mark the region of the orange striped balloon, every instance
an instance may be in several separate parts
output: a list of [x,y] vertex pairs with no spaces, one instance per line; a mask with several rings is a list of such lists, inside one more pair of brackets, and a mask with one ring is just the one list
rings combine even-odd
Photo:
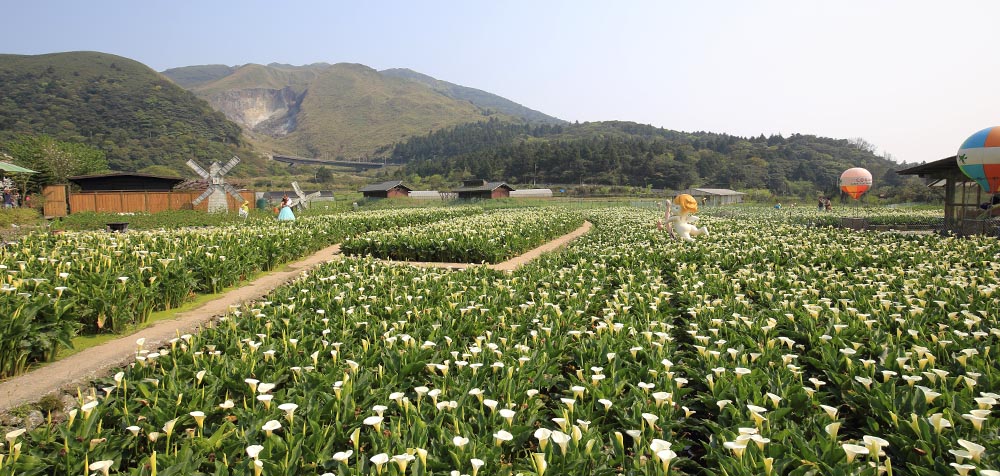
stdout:
[[868,190],[874,182],[871,174],[868,170],[858,167],[847,169],[840,177],[840,187],[843,192],[846,193],[856,200]]

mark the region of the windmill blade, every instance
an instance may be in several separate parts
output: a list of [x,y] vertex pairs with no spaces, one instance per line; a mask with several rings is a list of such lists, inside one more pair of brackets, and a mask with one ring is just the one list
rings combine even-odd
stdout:
[[296,195],[301,199],[302,199],[306,196],[302,190],[299,186],[297,182],[298,181],[293,181],[291,184]]
[[185,163],[199,175],[203,178],[208,179],[210,178],[210,174],[206,171],[198,164],[192,160],[189,160]]
[[289,199],[288,205],[291,209],[302,204],[303,202],[299,199]]
[[214,191],[213,187],[210,185],[203,193],[192,201],[192,205],[195,206],[199,205],[203,201],[209,197]]
[[235,187],[225,182],[222,186],[224,190],[242,203],[242,202],[246,201]]
[[320,198],[322,192],[318,191],[307,195],[304,199],[306,204],[308,204],[312,201],[316,199]]
[[310,202],[315,199],[321,197],[321,192],[315,192],[306,196],[304,193],[300,196],[301,207],[305,209],[305,208],[309,208]]
[[240,159],[236,156],[232,156],[234,157],[222,167],[219,171],[218,176],[224,175],[228,172],[238,164],[240,163]]

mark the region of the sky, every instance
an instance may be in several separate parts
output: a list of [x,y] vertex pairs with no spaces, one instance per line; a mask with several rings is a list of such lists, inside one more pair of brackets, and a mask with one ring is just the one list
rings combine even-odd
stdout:
[[39,54],[68,51],[99,51],[132,58],[156,70],[203,64],[263,64],[360,63],[377,69],[406,68],[450,82],[494,93],[541,112],[570,121],[624,120],[684,131],[707,131],[747,136],[801,133],[837,138],[862,138],[898,162],[927,162],[952,155],[970,134],[1000,124],[1000,27],[1000,1],[848,0],[827,1],[777,0],[648,1],[532,0],[397,1],[121,0],[4,1],[5,20],[0,28],[0,54]]

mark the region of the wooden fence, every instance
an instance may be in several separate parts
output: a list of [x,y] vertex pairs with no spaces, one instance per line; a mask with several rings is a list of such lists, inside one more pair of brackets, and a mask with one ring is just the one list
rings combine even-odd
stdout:
[[[200,195],[201,191],[168,192],[156,191],[111,191],[66,193],[66,186],[47,186],[43,192],[46,199],[45,208],[45,215],[50,217],[65,216],[67,202],[69,214],[89,211],[114,213],[145,212],[153,213],[168,210],[193,209],[208,212],[208,199],[202,201],[198,206],[192,207],[191,202]],[[251,208],[255,207],[254,201],[255,195],[253,191],[241,191],[240,195],[249,202]],[[227,194],[228,207],[232,211],[238,210],[240,203],[237,199]]]

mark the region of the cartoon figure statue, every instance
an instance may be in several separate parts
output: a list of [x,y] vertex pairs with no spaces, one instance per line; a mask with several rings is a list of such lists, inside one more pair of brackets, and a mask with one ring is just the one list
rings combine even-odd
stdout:
[[693,237],[702,235],[709,236],[709,232],[705,226],[698,228],[693,224],[698,221],[698,217],[693,215],[698,210],[698,203],[696,199],[688,194],[680,194],[672,201],[668,199],[666,202],[666,209],[663,221],[658,223],[658,227],[662,229],[665,223],[668,232],[672,238],[678,238],[688,241],[694,241]]

